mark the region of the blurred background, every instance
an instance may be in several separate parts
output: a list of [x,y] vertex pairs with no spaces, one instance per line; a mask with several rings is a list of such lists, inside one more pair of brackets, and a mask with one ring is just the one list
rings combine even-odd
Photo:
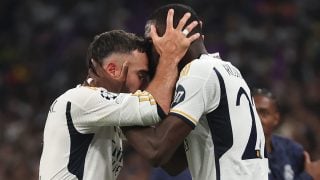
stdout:
[[[66,0],[62,1],[52,0],[1,0],[0,5],[0,116],[0,180],[37,179],[39,162],[42,148],[42,134],[49,106],[58,95],[82,82],[87,74],[85,59],[87,47],[95,34],[114,29],[123,29],[143,36],[145,20],[153,10],[162,5],[174,2],[166,0],[159,1],[153,0]],[[320,21],[320,0],[184,0],[178,2],[189,5],[198,13],[204,24],[205,43],[210,52],[220,52],[220,56],[225,60],[230,61],[239,68],[250,87],[262,87],[269,88],[279,100],[282,114],[282,123],[278,129],[278,133],[295,140],[302,144],[311,155],[312,159],[320,159]],[[156,175],[149,165],[129,148],[127,151],[126,162],[135,164],[126,168],[119,179],[123,180],[128,179],[133,180],[136,172],[139,180],[152,178],[156,179]]]

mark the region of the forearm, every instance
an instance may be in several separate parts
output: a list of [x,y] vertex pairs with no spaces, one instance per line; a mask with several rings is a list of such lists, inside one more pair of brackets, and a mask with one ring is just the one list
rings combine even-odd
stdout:
[[170,159],[178,147],[183,141],[184,139],[192,129],[191,127],[181,120],[178,120],[169,116],[165,120],[161,122],[159,126],[155,128],[149,127],[123,127],[122,129],[128,141],[140,154],[146,158],[155,166],[163,165]]
[[187,161],[184,146],[183,142],[182,144],[180,144],[180,145],[176,151],[167,163],[163,165],[161,165],[161,168],[165,170],[168,174],[172,176],[176,176],[180,174],[181,172],[187,168]]
[[[126,127],[122,129],[129,143],[134,147],[136,151],[152,163],[152,165],[156,167],[166,163],[170,158],[174,152],[177,148],[176,145],[167,142],[172,142],[172,139],[161,136],[159,132],[156,128],[148,127],[130,127],[128,128]],[[164,140],[167,139],[169,140]]]
[[169,63],[167,62],[162,62],[161,58],[160,56],[160,61],[155,74],[154,78],[149,85],[146,90],[147,91],[153,96],[158,104],[162,109],[165,113],[168,113],[172,99],[173,94],[178,75],[178,71],[177,64],[173,61]]
[[126,137],[127,140],[136,151],[145,158],[151,162],[152,162],[156,154],[156,150],[155,152],[156,146],[155,148],[151,139],[147,137],[154,136],[156,136],[156,133],[154,128],[152,127],[132,126],[130,127],[121,127],[122,131]]

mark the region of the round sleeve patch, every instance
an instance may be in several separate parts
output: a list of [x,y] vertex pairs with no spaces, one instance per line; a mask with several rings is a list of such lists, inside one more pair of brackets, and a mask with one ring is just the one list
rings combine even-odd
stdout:
[[171,107],[173,107],[180,103],[181,102],[185,99],[185,90],[183,86],[182,85],[178,85],[178,87],[176,89],[174,99],[171,105]]

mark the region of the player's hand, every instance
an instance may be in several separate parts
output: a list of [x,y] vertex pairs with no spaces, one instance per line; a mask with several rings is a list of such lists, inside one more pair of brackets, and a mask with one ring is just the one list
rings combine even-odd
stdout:
[[111,92],[118,93],[122,92],[126,92],[128,91],[125,85],[128,71],[128,65],[127,60],[123,63],[121,72],[119,76],[117,77],[110,77],[105,71],[102,66],[93,60],[91,60],[94,70],[91,68],[89,68],[89,73],[88,71],[89,76],[86,82],[90,85],[88,86],[98,87],[102,87],[106,89]]
[[174,9],[169,9],[167,16],[167,23],[166,30],[163,36],[161,37],[157,34],[155,26],[153,24],[151,25],[150,36],[152,40],[154,46],[156,50],[160,56],[162,60],[170,61],[174,60],[175,63],[179,63],[179,62],[185,54],[189,47],[192,42],[200,37],[199,33],[194,34],[188,37],[188,32],[190,32],[198,25],[198,21],[194,21],[187,26],[183,29],[191,15],[190,13],[186,13],[180,20],[176,28],[173,27],[173,23]]
[[319,160],[312,162],[310,158],[310,156],[308,152],[304,151],[305,163],[304,165],[305,169],[306,172],[313,177],[314,180],[320,180],[320,160]]

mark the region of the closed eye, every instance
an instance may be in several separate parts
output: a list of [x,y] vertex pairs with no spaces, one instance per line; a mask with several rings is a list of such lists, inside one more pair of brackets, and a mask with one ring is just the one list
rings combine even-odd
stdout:
[[140,80],[145,82],[149,82],[150,78],[150,77],[147,71],[140,71],[138,74],[138,76]]

